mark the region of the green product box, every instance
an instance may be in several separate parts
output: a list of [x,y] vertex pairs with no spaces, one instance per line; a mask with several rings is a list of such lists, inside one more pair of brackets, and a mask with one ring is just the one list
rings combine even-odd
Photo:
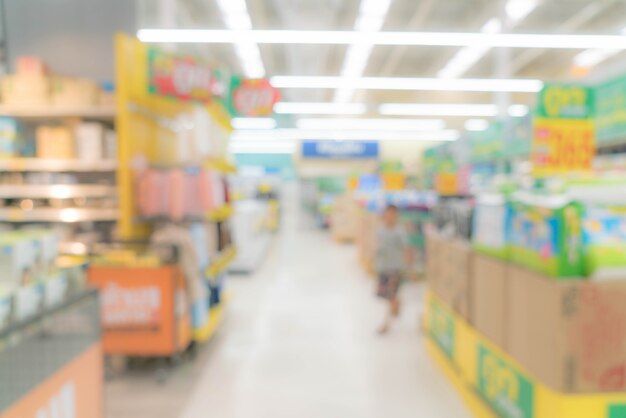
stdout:
[[579,204],[573,202],[565,196],[545,196],[524,192],[515,194],[511,206],[512,211],[510,229],[508,234],[509,252],[511,261],[517,264],[558,279],[579,278],[585,274],[583,251],[583,207]]
[[430,322],[429,326],[430,336],[445,354],[449,360],[454,361],[455,345],[455,337],[456,333],[455,328],[455,321],[451,312],[442,304],[433,298],[430,303],[430,308],[429,312],[430,316]]
[[626,277],[626,207],[615,207],[594,205],[586,207],[583,225],[583,238],[585,249],[585,271],[586,275],[595,279],[609,279]]
[[509,258],[509,248],[507,244],[507,238],[511,215],[511,208],[504,195],[498,194],[484,194],[477,198],[473,219],[472,247],[478,252],[507,261]]

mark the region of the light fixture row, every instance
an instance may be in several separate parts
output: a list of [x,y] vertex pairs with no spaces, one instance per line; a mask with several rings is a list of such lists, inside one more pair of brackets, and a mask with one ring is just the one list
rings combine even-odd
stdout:
[[480,46],[492,48],[569,49],[605,49],[626,50],[625,36],[621,34],[544,34],[453,32],[393,32],[385,31],[364,33],[360,31],[290,30],[233,30],[211,29],[141,29],[136,34],[143,43],[198,43],[221,44],[239,44],[252,41],[256,44],[300,44],[323,45],[349,45],[357,43],[386,46],[448,46],[453,47]]

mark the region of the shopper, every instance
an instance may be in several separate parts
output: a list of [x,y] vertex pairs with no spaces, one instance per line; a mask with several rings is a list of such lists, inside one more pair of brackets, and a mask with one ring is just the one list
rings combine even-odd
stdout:
[[377,246],[375,258],[375,264],[378,277],[378,284],[377,295],[388,302],[389,308],[383,323],[377,331],[381,334],[387,334],[394,318],[398,317],[400,313],[400,300],[398,294],[403,279],[411,260],[411,253],[408,241],[408,235],[398,221],[398,207],[389,204],[382,215],[382,221],[377,231]]

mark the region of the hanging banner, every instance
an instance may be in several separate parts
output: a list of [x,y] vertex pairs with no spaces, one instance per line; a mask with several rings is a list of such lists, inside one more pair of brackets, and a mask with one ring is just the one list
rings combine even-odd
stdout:
[[539,94],[539,101],[536,110],[536,115],[541,118],[562,119],[586,119],[592,117],[594,103],[592,90],[584,86],[569,84],[547,84]]
[[543,119],[534,119],[534,132],[531,156],[535,175],[542,176],[575,172],[586,172],[592,170],[592,162],[595,155],[595,146],[593,122],[589,120]]
[[229,112],[232,116],[247,117],[253,117],[268,116],[272,115],[274,106],[280,99],[280,91],[273,87],[267,79],[244,79],[240,77],[232,77],[230,82],[229,95],[227,106]]
[[594,117],[595,123],[597,140],[599,144],[610,144],[614,141],[622,139],[626,137],[626,77],[622,77],[604,84],[595,89],[595,113]]
[[150,94],[176,98],[180,100],[208,103],[216,99],[224,98],[228,90],[229,77],[200,62],[197,58],[189,56],[179,56],[168,54],[156,48],[149,48],[148,53],[148,88]]

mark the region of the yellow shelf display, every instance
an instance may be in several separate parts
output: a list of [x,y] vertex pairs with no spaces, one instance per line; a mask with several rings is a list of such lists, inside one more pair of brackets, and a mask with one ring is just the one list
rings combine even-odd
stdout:
[[220,304],[215,307],[211,308],[208,314],[208,318],[204,327],[197,329],[193,330],[193,337],[194,341],[202,343],[210,340],[214,336],[223,320],[229,297],[227,296]]
[[427,334],[426,343],[428,351],[441,369],[461,395],[473,414],[480,418],[626,418],[626,394],[565,394],[556,392],[545,385],[529,373],[511,357],[476,330],[435,295],[429,292],[426,297],[426,310],[424,318],[424,327]]
[[205,275],[208,278],[214,278],[225,272],[237,256],[237,252],[236,248],[232,247],[231,248],[224,250],[218,259],[206,270]]

